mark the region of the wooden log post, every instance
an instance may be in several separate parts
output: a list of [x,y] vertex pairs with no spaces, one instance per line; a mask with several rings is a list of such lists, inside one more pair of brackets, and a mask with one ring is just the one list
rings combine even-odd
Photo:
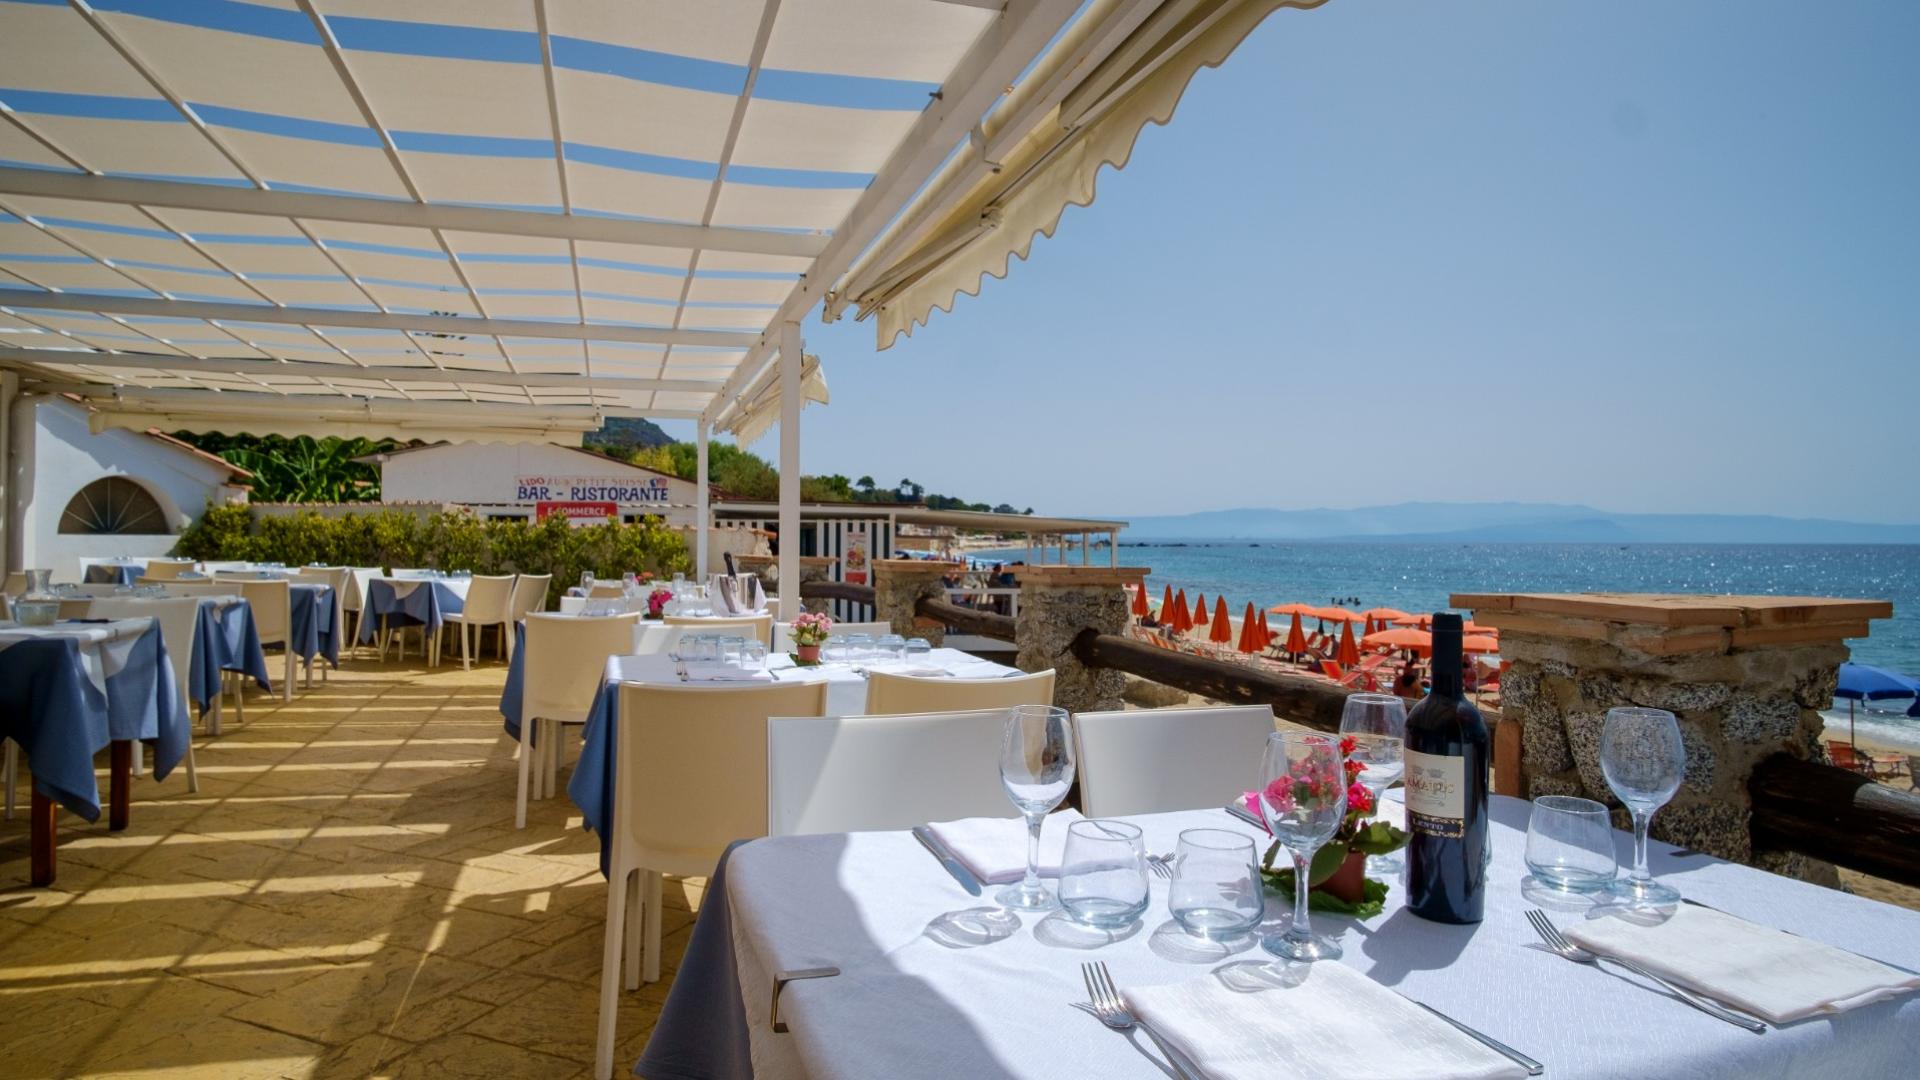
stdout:
[[1127,678],[1120,670],[1106,666],[1085,664],[1073,650],[1074,641],[1084,633],[1115,635],[1125,630],[1130,618],[1127,585],[1139,586],[1150,571],[1142,567],[1102,567],[1048,565],[1018,567],[1016,573],[1021,590],[1016,626],[1017,666],[1026,672],[1055,671],[1054,705],[1074,712],[1122,709]]
[[[1501,631],[1501,656],[1511,663],[1501,680],[1503,713],[1518,720],[1518,796],[1580,795],[1617,806],[1600,767],[1600,743],[1608,709],[1633,704],[1673,711],[1686,746],[1686,777],[1678,794],[1654,819],[1653,831],[1660,839],[1787,875],[1832,884],[1839,880],[1830,865],[1777,842],[1783,834],[1758,828],[1750,782],[1759,764],[1780,754],[1804,761],[1823,761],[1821,709],[1830,708],[1839,665],[1849,655],[1843,640],[1868,634],[1868,620],[1892,614],[1885,602],[1795,597],[1596,594],[1457,594],[1450,602]],[[1625,809],[1616,809],[1616,821],[1626,823]]]
[[1345,701],[1352,691],[1326,681],[1281,674],[1245,665],[1159,648],[1124,637],[1085,631],[1075,637],[1071,650],[1083,665],[1128,673],[1230,704],[1258,704],[1270,706],[1277,717],[1323,731],[1338,731]]
[[1748,783],[1753,802],[1752,829],[1756,847],[1797,851],[1866,873],[1912,886],[1920,886],[1920,795],[1884,786],[1858,773],[1780,753],[1757,764]]

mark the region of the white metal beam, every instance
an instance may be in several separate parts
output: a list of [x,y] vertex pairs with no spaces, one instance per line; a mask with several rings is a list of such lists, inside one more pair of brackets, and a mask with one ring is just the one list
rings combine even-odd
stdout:
[[88,383],[28,382],[22,388],[41,393],[73,394],[100,405],[119,404],[137,407],[151,404],[160,411],[213,415],[300,415],[319,420],[337,417],[438,419],[525,426],[584,423],[587,431],[599,427],[606,417],[693,419],[698,415],[688,410],[642,410],[581,406],[546,406],[536,410],[520,404],[479,404],[461,401],[427,401],[371,398],[331,395],[309,395],[169,388],[111,387]]
[[69,199],[93,202],[349,223],[452,230],[512,236],[582,240],[771,255],[807,257],[820,253],[830,242],[824,235],[547,213],[200,184],[87,175],[13,167],[0,167],[0,194]]
[[709,453],[710,429],[702,419],[696,425],[696,549],[695,553],[697,580],[703,583],[707,580],[709,562],[710,492]]
[[785,322],[801,320],[908,201],[1006,88],[1074,15],[1080,0],[1009,0],[1004,11],[973,46],[856,203],[845,222],[836,230],[808,273],[774,315],[767,334],[761,336],[705,414],[716,425],[744,388],[753,382],[779,344],[773,330]]
[[790,621],[801,611],[799,560],[801,551],[800,488],[800,460],[801,370],[803,347],[799,323],[796,319],[778,323],[780,384],[782,393],[779,432],[778,520],[779,524],[778,578],[781,617]]
[[584,324],[529,320],[420,315],[260,305],[237,302],[163,300],[73,292],[48,292],[0,287],[0,308],[45,309],[160,317],[192,318],[213,321],[282,323],[307,326],[363,328],[452,334],[734,347],[752,346],[761,336],[750,332],[656,329],[604,324]]
[[561,372],[515,372],[418,366],[373,368],[318,362],[186,357],[133,352],[113,353],[78,350],[0,346],[0,364],[131,369],[192,374],[235,374],[257,378],[308,377],[319,381],[348,380],[362,382],[429,383],[458,383],[519,388],[542,387],[623,392],[674,392],[713,393],[720,387],[720,380],[575,375]]

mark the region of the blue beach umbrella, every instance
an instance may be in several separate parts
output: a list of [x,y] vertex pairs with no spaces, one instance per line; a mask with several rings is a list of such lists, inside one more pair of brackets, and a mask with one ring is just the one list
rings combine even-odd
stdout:
[[1877,700],[1904,697],[1916,697],[1915,705],[1907,713],[1911,716],[1920,716],[1920,679],[1870,665],[1845,663],[1840,666],[1835,697],[1849,699],[1850,746],[1853,741],[1854,701]]

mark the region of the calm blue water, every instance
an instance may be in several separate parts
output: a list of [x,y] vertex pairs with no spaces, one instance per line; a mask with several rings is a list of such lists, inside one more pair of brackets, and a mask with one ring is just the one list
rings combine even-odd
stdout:
[[[1206,540],[1129,543],[1122,540],[1120,564],[1150,567],[1149,594],[1157,599],[1164,584],[1212,598],[1223,594],[1236,617],[1250,600],[1260,608],[1291,601],[1325,604],[1337,598],[1357,598],[1356,609],[1385,605],[1416,613],[1443,610],[1451,592],[1536,591],[1616,591],[1802,595],[1889,600],[1895,617],[1872,622],[1870,637],[1849,641],[1855,660],[1920,675],[1920,546],[1870,545],[1708,545],[1332,543]],[[976,554],[976,558],[1024,558],[1024,551]],[[1920,721],[1902,721],[1919,733]]]

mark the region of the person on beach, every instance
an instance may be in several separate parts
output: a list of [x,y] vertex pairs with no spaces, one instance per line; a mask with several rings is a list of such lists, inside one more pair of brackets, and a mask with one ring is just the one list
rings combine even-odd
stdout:
[[1417,702],[1424,696],[1420,667],[1417,662],[1409,662],[1403,669],[1395,683],[1393,692],[1397,696]]

